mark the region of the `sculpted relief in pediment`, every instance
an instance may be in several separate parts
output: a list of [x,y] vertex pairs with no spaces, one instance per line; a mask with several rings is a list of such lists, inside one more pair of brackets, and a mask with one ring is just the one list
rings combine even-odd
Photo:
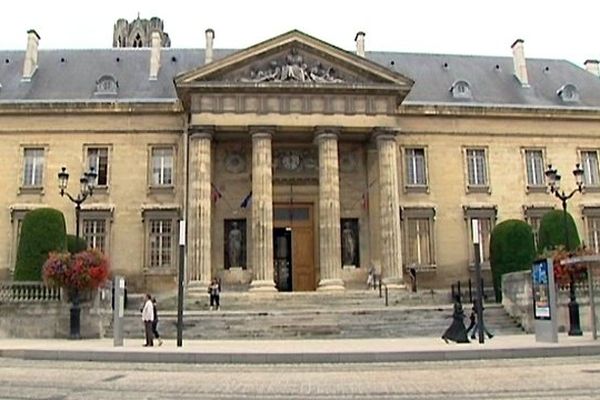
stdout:
[[318,60],[307,60],[299,53],[297,49],[293,48],[284,56],[280,56],[271,60],[263,65],[252,66],[248,74],[239,78],[239,81],[246,82],[278,82],[291,81],[304,82],[327,83],[341,83],[345,81],[332,66],[324,65],[324,63]]

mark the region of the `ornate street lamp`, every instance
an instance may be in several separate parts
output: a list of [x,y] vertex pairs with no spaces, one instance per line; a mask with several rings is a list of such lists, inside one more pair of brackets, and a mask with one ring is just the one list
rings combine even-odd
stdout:
[[[564,219],[565,245],[567,251],[570,251],[567,211],[567,202],[575,193],[583,191],[583,171],[577,162],[576,167],[573,171],[577,187],[568,194],[560,188],[561,177],[556,169],[552,169],[552,165],[548,165],[548,168],[545,172],[551,193],[561,200],[562,204]],[[580,325],[579,306],[576,299],[574,275],[572,269],[569,269],[569,276],[570,279],[569,286],[570,301],[568,305],[569,311],[569,315],[570,327],[568,335],[573,336],[582,336]]]
[[[79,238],[80,230],[80,219],[81,205],[88,197],[92,196],[97,175],[92,167],[80,177],[80,191],[75,197],[66,191],[68,185],[69,175],[64,166],[58,174],[58,178],[60,193],[61,197],[67,196],[71,202],[75,203],[76,225],[76,237]],[[70,293],[71,300],[70,319],[70,339],[80,339],[80,302],[79,293],[76,289]]]

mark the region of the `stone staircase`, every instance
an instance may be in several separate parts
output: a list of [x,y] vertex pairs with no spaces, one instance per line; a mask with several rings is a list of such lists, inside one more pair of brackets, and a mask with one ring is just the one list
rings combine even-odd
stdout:
[[[185,306],[184,323],[184,339],[275,339],[364,338],[439,337],[451,323],[452,306],[449,302],[450,293],[430,291],[415,294],[403,291],[389,293],[387,308],[383,297],[379,297],[378,292],[362,290],[337,293],[309,292],[305,293],[279,293],[261,294],[241,292],[226,292],[221,295],[222,309],[210,312],[208,305],[208,296],[187,299]],[[523,332],[509,317],[500,305],[487,303],[484,315],[486,327],[496,335],[518,334]],[[168,297],[159,300],[159,330],[166,339],[176,338],[176,298]],[[139,310],[126,310],[124,332],[126,338],[142,338],[143,332]],[[469,316],[471,304],[465,306],[465,313]],[[107,337],[113,335],[110,327]]]

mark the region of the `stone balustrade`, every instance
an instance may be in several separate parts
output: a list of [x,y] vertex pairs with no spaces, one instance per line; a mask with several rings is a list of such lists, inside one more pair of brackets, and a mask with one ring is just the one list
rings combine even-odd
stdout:
[[62,298],[62,290],[58,288],[49,287],[42,282],[38,281],[7,281],[3,282],[0,282],[0,303],[32,303],[55,302],[60,302]]

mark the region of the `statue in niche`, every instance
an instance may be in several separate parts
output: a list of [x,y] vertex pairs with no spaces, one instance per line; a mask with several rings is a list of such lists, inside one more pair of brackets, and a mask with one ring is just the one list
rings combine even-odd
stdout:
[[230,230],[228,236],[227,248],[229,260],[229,266],[234,268],[237,267],[242,267],[242,242],[243,240],[242,233],[238,226],[238,222],[232,222]]
[[353,229],[350,221],[345,221],[344,226],[342,232],[342,259],[343,265],[348,266],[354,266],[355,264],[357,242],[354,229]]

